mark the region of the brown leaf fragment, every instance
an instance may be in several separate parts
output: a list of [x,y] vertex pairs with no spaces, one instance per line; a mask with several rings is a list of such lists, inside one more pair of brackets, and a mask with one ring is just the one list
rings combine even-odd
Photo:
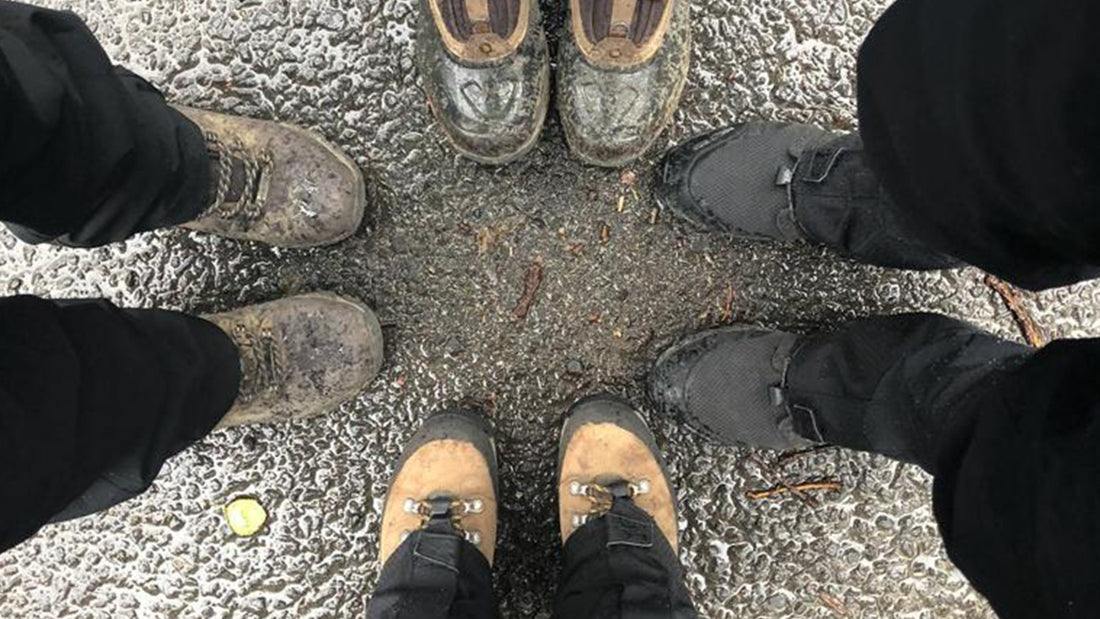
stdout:
[[611,229],[609,225],[605,222],[600,222],[600,226],[599,237],[601,244],[605,245],[610,241],[611,235]]
[[842,601],[826,593],[819,594],[820,602],[839,616],[844,617],[849,616],[848,610]]
[[542,263],[536,259],[528,268],[524,284],[524,290],[522,295],[517,302],[512,312],[512,321],[517,322],[524,321],[536,299],[536,295],[543,281],[544,271]]
[[637,175],[635,171],[631,169],[625,169],[621,172],[620,179],[621,183],[627,185],[631,185],[635,183],[637,179]]

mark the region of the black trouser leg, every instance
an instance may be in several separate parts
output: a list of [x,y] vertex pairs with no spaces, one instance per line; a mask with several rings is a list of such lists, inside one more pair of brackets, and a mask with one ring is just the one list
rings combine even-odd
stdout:
[[1100,67],[1094,35],[1100,26],[1100,3],[1083,0],[897,0],[875,26],[859,53],[858,102],[861,132],[869,163],[896,202],[898,220],[924,243],[1026,288],[1043,289],[1100,276],[1100,101]]
[[1004,619],[1100,617],[1100,489],[1100,392],[1095,381],[1100,362],[1100,340],[1058,341],[1037,352],[999,339],[964,323],[933,315],[908,315],[854,321],[837,332],[805,337],[787,372],[788,398],[800,432],[808,436],[819,430],[827,441],[846,447],[883,454],[919,464],[935,476],[935,511],[949,556]]
[[205,435],[215,426],[236,398],[241,366],[234,344],[222,331],[206,321],[174,312],[151,310],[121,310],[104,301],[53,302],[32,297],[0,299],[0,456],[0,551],[12,547],[48,522],[76,517],[106,508],[143,492],[153,481],[165,460]]
[[402,543],[386,563],[369,605],[367,615],[369,619],[495,619],[499,613],[492,585],[491,567],[478,548],[455,534],[422,531],[414,533]]
[[555,606],[554,619],[689,619],[697,616],[684,580],[678,558],[651,517],[628,499],[616,499],[613,509],[605,516],[590,521],[571,535],[564,548],[562,579]]
[[211,171],[200,129],[166,104],[161,94],[145,80],[113,65],[83,22],[73,14],[48,10],[13,2],[1,2],[0,7],[0,151],[0,216],[20,238],[33,242],[56,240],[69,245],[94,246],[125,239],[138,232],[180,224],[195,218],[207,202]]

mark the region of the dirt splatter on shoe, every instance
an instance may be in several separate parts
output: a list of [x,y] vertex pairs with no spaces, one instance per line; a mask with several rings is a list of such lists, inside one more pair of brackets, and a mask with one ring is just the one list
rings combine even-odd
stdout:
[[365,389],[378,373],[383,362],[383,340],[379,322],[371,310],[359,302],[326,293],[314,293],[283,299],[204,317],[227,333],[237,346],[241,358],[242,378],[237,399],[218,427],[303,419],[328,412]]
[[212,168],[212,179],[209,205],[198,218],[183,227],[241,240],[255,241],[282,247],[301,248],[328,245],[341,241],[356,231],[363,217],[366,202],[365,185],[361,171],[350,158],[317,134],[295,126],[179,107],[179,111],[199,126],[205,135]]
[[567,139],[575,155],[589,164],[612,167],[625,165],[644,154],[669,123],[679,103],[689,68],[691,45],[690,0],[569,0],[570,14],[560,48],[557,105]]
[[485,164],[505,164],[522,156],[534,146],[541,132],[549,102],[550,75],[549,57],[537,0],[420,0],[420,15],[417,38],[416,59],[431,107],[446,136],[464,156]]

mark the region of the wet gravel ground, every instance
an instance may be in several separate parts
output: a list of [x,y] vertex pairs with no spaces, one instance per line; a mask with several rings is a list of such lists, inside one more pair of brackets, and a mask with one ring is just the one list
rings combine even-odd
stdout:
[[[60,0],[43,3],[72,9],[85,16],[113,58],[151,79],[181,103],[309,125],[347,149],[366,171],[372,209],[364,228],[344,244],[321,250],[283,251],[172,230],[146,235],[93,252],[23,245],[0,233],[0,291],[54,297],[106,297],[121,305],[211,311],[313,290],[331,290],[369,300],[386,326],[388,365],[370,390],[322,420],[218,432],[170,462],[151,491],[139,499],[80,521],[54,526],[0,558],[0,617],[360,617],[378,573],[376,558],[380,512],[393,461],[420,419],[446,403],[480,401],[497,423],[503,463],[503,507],[497,583],[505,617],[547,617],[557,578],[558,544],[552,473],[558,423],[573,399],[603,389],[623,394],[644,407],[643,378],[656,354],[680,335],[730,319],[798,330],[826,327],[857,316],[928,309],[971,320],[1006,337],[1021,338],[1012,317],[974,269],[921,275],[854,265],[817,248],[747,243],[687,230],[656,209],[651,194],[653,160],[634,165],[635,180],[571,160],[553,117],[538,148],[520,163],[494,170],[459,159],[444,142],[429,113],[412,61],[413,0],[230,0],[226,1]],[[979,618],[993,615],[944,555],[930,511],[930,479],[918,470],[876,457],[829,450],[777,465],[775,454],[709,446],[663,419],[651,416],[681,494],[683,563],[701,614],[709,618]],[[690,82],[669,139],[675,142],[704,129],[753,118],[799,120],[841,130],[854,128],[854,53],[887,1],[876,0],[694,0],[695,48]],[[1100,285],[1083,285],[1023,299],[1048,334],[1064,337],[1100,336]],[[251,539],[234,538],[221,517],[220,506],[242,493],[260,498],[272,516],[266,531]],[[844,482],[839,492],[753,502],[745,491],[823,477]],[[546,279],[525,323],[510,320],[528,268],[542,263]],[[562,19],[553,2],[543,2],[552,40]]]

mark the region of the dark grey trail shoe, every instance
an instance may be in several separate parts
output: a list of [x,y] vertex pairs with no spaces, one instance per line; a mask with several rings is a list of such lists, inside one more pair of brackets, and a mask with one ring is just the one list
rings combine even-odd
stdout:
[[808,440],[795,431],[793,420],[783,394],[787,369],[798,339],[796,335],[744,326],[738,326],[701,332],[685,339],[662,354],[651,373],[649,384],[651,398],[662,411],[676,417],[712,440],[731,445],[743,445],[779,450],[799,449],[820,442]]
[[548,110],[550,81],[549,57],[537,0],[420,0],[416,58],[432,110],[448,138],[463,155],[485,164],[505,164],[522,156],[536,144]]
[[569,0],[570,14],[560,48],[557,105],[567,140],[575,155],[589,164],[612,167],[622,166],[639,157],[648,149],[669,123],[677,107],[686,81],[691,49],[690,0]]
[[200,216],[183,227],[237,239],[261,242],[281,247],[300,248],[328,245],[341,241],[356,231],[364,215],[366,199],[365,185],[361,171],[350,158],[317,134],[295,126],[210,112],[179,106],[178,110],[200,127],[205,135],[212,166],[212,184],[210,204]]
[[377,375],[383,360],[383,343],[380,325],[372,311],[361,303],[329,293],[314,293],[279,300],[203,317],[225,331],[237,346],[241,360],[242,378],[237,399],[218,427],[309,418],[329,411],[361,392]]
[[807,125],[766,122],[750,122],[695,137],[666,153],[656,195],[661,206],[696,226],[727,232],[743,238],[821,243],[844,255],[869,264],[908,269],[939,269],[960,266],[961,262],[925,245],[905,229],[899,218],[900,212],[866,162],[861,139],[856,134],[838,135]]
[[430,416],[406,446],[388,491],[382,520],[379,562],[384,565],[410,535],[418,531],[428,535],[459,535],[477,547],[491,566],[495,556],[498,503],[498,467],[491,427],[480,415],[469,411],[451,410]]

